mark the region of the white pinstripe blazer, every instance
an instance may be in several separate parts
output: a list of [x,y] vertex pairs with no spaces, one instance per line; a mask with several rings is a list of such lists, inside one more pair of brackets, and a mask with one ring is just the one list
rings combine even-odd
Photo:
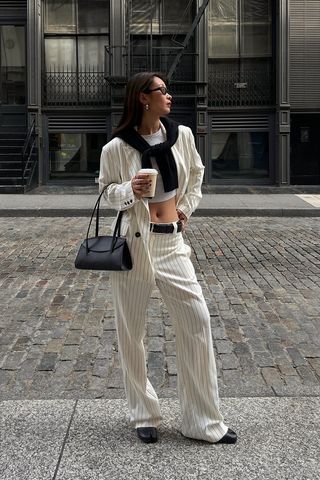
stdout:
[[[131,235],[129,226],[133,223],[134,217],[144,242],[148,242],[150,218],[147,199],[136,199],[131,186],[131,180],[141,167],[141,154],[135,149],[119,138],[115,137],[103,147],[100,162],[99,189],[101,191],[107,185],[104,196],[107,206],[119,211],[125,211],[122,221],[121,235]],[[195,146],[194,137],[190,128],[179,124],[179,137],[171,149],[176,162],[178,175],[177,206],[188,218],[196,208],[202,196],[201,191],[204,169],[203,164]],[[161,123],[161,128],[165,131],[164,127]]]

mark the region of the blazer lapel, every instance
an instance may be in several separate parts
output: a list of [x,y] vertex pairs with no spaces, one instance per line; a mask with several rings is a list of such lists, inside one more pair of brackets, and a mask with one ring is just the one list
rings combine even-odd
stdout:
[[[141,154],[135,149],[129,145],[125,143],[123,147],[125,153],[125,157],[127,165],[128,172],[129,178],[127,179],[134,177],[141,168]],[[147,199],[143,198],[141,200],[146,210],[149,212]]]
[[127,144],[123,144],[124,153],[127,165],[128,170],[129,178],[131,178],[136,175],[137,171],[141,168],[141,157],[139,152],[129,145]]
[[[172,148],[172,152],[176,162],[178,179],[179,185],[177,191],[177,203],[180,199],[182,194],[186,189],[187,174],[186,170],[186,166],[182,156],[181,155],[178,148],[175,143]],[[178,140],[177,144],[180,141]]]

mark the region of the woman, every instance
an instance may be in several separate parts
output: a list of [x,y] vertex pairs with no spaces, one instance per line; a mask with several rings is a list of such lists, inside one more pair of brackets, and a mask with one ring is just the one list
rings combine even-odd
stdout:
[[[133,262],[133,270],[126,272],[112,272],[110,276],[112,289],[119,349],[131,422],[136,429],[138,437],[145,443],[157,442],[157,428],[161,420],[158,398],[147,377],[144,343],[146,309],[154,283],[159,288],[175,327],[179,394],[182,416],[181,432],[184,436],[214,443],[236,443],[237,435],[226,427],[219,411],[217,378],[210,326],[210,316],[190,258],[190,247],[185,244],[181,233],[201,197],[201,186],[204,168],[196,148],[191,130],[166,118],[171,109],[172,96],[168,92],[164,79],[161,74],[145,72],[135,75],[127,84],[123,115],[111,141],[102,149],[99,182],[101,191],[104,187],[107,205],[119,211],[124,211],[122,222],[121,233],[126,236]],[[149,199],[144,197],[150,185],[150,176],[137,172],[142,168],[155,168],[159,171],[155,198]]]

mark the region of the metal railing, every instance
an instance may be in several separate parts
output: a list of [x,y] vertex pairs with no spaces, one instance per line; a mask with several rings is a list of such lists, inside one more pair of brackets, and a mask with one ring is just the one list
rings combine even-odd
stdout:
[[230,69],[223,67],[209,65],[208,84],[208,102],[209,106],[218,108],[256,106],[265,106],[272,105],[274,101],[273,82],[272,71],[269,65],[261,65],[252,67],[243,68],[239,71],[235,69]]
[[103,106],[108,104],[109,100],[109,93],[108,84],[104,77],[104,72],[100,72],[94,69],[87,68],[80,72],[64,70],[61,71],[51,70],[44,72],[43,89],[43,103],[48,106],[62,106],[66,105],[75,106]]
[[34,119],[29,128],[24,144],[22,151],[22,186],[26,188],[30,186],[35,170],[37,164],[38,158],[35,151],[37,138],[35,125],[35,121]]
[[[208,81],[208,102],[209,106],[218,108],[272,105],[274,103],[273,76],[270,64],[264,64],[252,66],[243,66],[240,71],[234,66],[230,67],[217,64],[209,64]],[[100,72],[90,69],[78,72],[64,71],[45,71],[44,86],[44,106],[107,106],[110,102],[110,91],[109,82],[105,77],[104,72]],[[180,65],[179,71],[175,78],[178,84],[189,83],[188,87],[181,90],[181,86],[174,88],[177,100],[183,101],[183,94],[186,94],[185,99],[191,96],[197,96],[192,85],[195,57],[194,53],[185,53]],[[173,53],[167,51],[165,56],[159,49],[159,54],[154,57],[154,70],[164,71],[172,59]],[[137,54],[131,57],[131,74],[146,69],[146,56]],[[123,91],[119,94],[119,101],[122,101]]]

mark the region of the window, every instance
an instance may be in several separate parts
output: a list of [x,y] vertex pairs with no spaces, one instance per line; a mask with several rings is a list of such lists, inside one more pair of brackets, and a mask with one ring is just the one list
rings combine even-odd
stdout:
[[76,29],[75,10],[75,2],[71,0],[67,1],[59,0],[46,0],[45,5],[45,33],[58,33],[62,32],[75,33]]
[[22,105],[26,103],[25,86],[25,31],[24,26],[4,25],[0,27],[1,48],[0,53],[0,99],[3,104],[18,105]]
[[243,57],[254,56],[271,56],[272,52],[271,39],[271,0],[211,0],[209,10],[209,58],[223,58],[243,56]]
[[271,0],[211,0],[209,6],[208,21],[209,81],[209,101],[212,106],[222,107],[260,105],[270,105],[274,103],[274,96],[272,88],[273,80],[272,35],[272,17]]
[[109,33],[109,0],[45,0],[45,33]]
[[177,34],[186,33],[192,22],[191,9],[192,2],[185,0],[178,0],[174,1],[170,0],[132,0],[131,19],[130,18],[131,28],[131,34],[148,34],[152,33],[153,35],[162,34]]
[[106,142],[105,134],[101,133],[77,133],[60,132],[49,134],[49,150],[50,168],[51,176],[56,177],[66,177],[83,176],[92,177],[96,176],[99,169],[100,156],[102,147]]
[[[131,0],[129,12],[130,54],[130,66],[131,74],[146,70],[155,71],[168,72],[181,47],[187,33],[191,27],[193,19],[195,3],[191,0],[178,0],[174,2],[170,0]],[[193,36],[184,50],[179,63],[174,73],[175,80],[194,80],[195,74],[195,42]]]
[[46,71],[55,70],[59,71],[61,70],[76,71],[77,67],[76,52],[76,38],[60,37],[49,37],[45,39],[46,65]]
[[261,179],[269,177],[269,136],[268,132],[251,131],[245,132],[220,132],[212,132],[211,163],[211,173],[212,179]]
[[242,41],[240,42],[241,54],[246,57],[253,56],[263,57],[264,56],[271,56],[272,52],[272,37],[271,26],[272,22],[271,9],[271,2],[267,0],[242,0],[241,21],[241,33],[240,38]]
[[44,102],[49,105],[68,104],[100,104],[107,102],[106,84],[104,78],[104,68],[105,48],[109,43],[109,0],[45,0],[45,56],[46,74],[45,97]]
[[238,11],[238,0],[225,0],[213,1],[211,0],[209,8],[209,57],[216,58],[225,58],[230,56],[233,57],[237,55],[238,49],[238,27],[237,23]]
[[92,69],[101,69],[104,63],[104,48],[106,44],[106,38],[98,36],[92,36],[88,37],[71,38],[69,37],[49,38],[51,37],[45,39],[46,56],[46,70],[48,71],[56,69],[66,71],[81,71],[92,66]]

